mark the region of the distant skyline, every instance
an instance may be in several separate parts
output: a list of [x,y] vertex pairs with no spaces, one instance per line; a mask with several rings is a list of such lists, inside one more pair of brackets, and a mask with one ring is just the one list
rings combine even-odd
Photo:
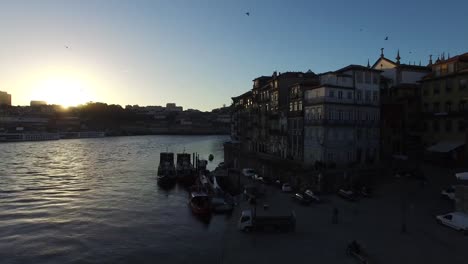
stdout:
[[50,103],[73,105],[90,101],[124,105],[164,105],[171,101],[186,108],[208,110],[231,104],[230,98],[252,89],[252,79],[262,75],[271,75],[273,71],[305,71],[309,69],[317,73],[335,70],[350,64],[366,65],[368,60],[373,64],[378,58],[382,47],[387,58],[394,59],[398,49],[404,63],[427,64],[431,53],[434,59],[442,53],[454,56],[468,51],[468,35],[466,10],[468,5],[466,1],[324,1],[219,1],[213,0],[191,1],[137,1],[90,1],[20,1],[0,2],[0,43],[0,90],[12,94],[12,105],[28,105],[31,100],[44,100]]

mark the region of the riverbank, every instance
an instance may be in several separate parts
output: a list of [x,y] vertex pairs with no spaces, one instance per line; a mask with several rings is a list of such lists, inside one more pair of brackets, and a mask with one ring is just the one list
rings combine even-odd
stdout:
[[224,133],[195,133],[163,133],[159,134],[155,133],[151,134],[146,133],[138,134],[116,133],[112,133],[88,131],[84,131],[82,132],[71,132],[49,133],[0,133],[0,143],[24,142],[45,141],[49,141],[71,139],[95,138],[112,137],[121,137],[144,136],[228,136]]
[[[270,207],[278,207],[296,211],[298,228],[292,233],[241,233],[236,226],[241,210],[251,208],[244,200],[234,212],[225,234],[222,263],[284,263],[297,260],[321,263],[356,263],[355,260],[345,254],[346,244],[355,239],[361,243],[370,256],[371,263],[426,263],[465,263],[468,256],[466,249],[468,238],[456,231],[436,224],[435,215],[453,211],[453,203],[440,199],[440,184],[450,183],[449,171],[425,165],[424,170],[429,182],[424,186],[417,181],[398,179],[394,178],[376,185],[374,197],[353,203],[344,200],[334,195],[323,196],[328,202],[306,206],[299,205],[293,202],[290,194],[283,193],[275,186],[268,186],[265,198],[258,201],[257,210],[263,210],[261,204],[268,203]],[[334,208],[339,209],[338,224],[332,224],[332,213]],[[403,223],[407,232],[402,232]]]

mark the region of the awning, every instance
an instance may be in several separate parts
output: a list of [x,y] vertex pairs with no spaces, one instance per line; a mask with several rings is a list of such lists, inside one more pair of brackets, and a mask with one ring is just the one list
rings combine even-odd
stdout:
[[468,180],[468,172],[463,172],[459,173],[456,173],[455,176],[458,180]]
[[455,149],[464,145],[465,143],[462,141],[440,141],[438,143],[427,148],[427,151],[434,152],[446,153],[451,151]]

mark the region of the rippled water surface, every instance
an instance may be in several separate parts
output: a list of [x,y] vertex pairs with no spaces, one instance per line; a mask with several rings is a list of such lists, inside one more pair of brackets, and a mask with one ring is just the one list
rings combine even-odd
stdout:
[[176,187],[168,192],[157,187],[155,178],[160,152],[168,150],[174,152],[198,152],[203,159],[212,153],[216,159],[208,165],[211,170],[223,159],[222,143],[228,139],[224,136],[143,136],[139,137],[126,137],[15,143],[0,144],[0,263],[188,263],[215,262],[220,256],[219,247],[227,220],[226,216],[215,216],[208,222],[201,221],[192,215],[187,205],[187,192],[182,188]]

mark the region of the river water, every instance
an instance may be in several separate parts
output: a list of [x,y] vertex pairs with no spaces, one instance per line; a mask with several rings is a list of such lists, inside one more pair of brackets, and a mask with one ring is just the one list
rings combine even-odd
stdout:
[[173,152],[198,152],[201,158],[207,159],[209,154],[214,154],[214,160],[208,165],[211,170],[223,159],[222,143],[229,139],[225,136],[141,136],[137,137],[124,137],[12,143],[0,144],[0,263],[185,263],[209,263],[218,262],[222,256],[223,237],[226,224],[229,220],[227,216],[214,216],[208,221],[203,221],[194,216],[187,205],[188,193],[178,185],[171,190],[161,190],[156,183],[156,172],[160,153],[167,150]]

